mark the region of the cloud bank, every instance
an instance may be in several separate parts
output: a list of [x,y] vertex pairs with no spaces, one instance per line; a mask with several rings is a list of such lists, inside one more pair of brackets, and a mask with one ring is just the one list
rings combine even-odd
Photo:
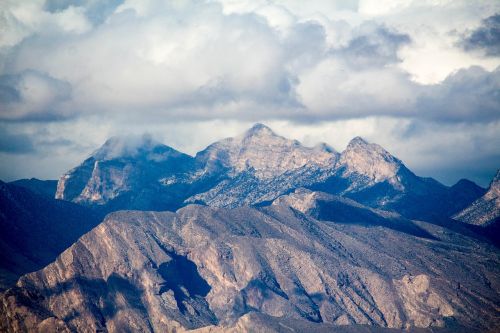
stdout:
[[[33,149],[11,149],[40,158],[38,154],[53,146],[47,142],[75,142],[96,143],[98,137],[89,135],[96,123],[106,123],[105,135],[118,134],[123,127],[134,132],[148,131],[151,126],[162,125],[179,132],[174,123],[197,125],[221,121],[236,127],[254,122],[287,122],[290,129],[308,125],[313,131],[328,123],[334,129],[340,121],[358,120],[367,124],[376,117],[418,124],[430,128],[460,128],[466,137],[478,129],[500,123],[500,65],[498,47],[498,28],[500,4],[490,1],[453,1],[351,0],[347,1],[189,0],[180,1],[94,0],[73,0],[21,1],[7,0],[0,4],[0,25],[4,27],[0,39],[0,122],[9,134],[1,137],[3,147],[8,147],[12,135],[30,135]],[[57,134],[75,126],[86,126],[78,140],[73,132],[61,137]],[[498,134],[482,139],[498,142]],[[363,128],[352,132],[352,136],[362,134]],[[188,146],[189,136],[179,146]],[[392,139],[410,141],[394,135]]]

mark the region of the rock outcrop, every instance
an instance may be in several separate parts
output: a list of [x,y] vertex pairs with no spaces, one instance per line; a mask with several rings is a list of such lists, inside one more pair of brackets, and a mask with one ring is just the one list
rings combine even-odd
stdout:
[[[252,327],[268,327],[270,332],[289,323],[294,327],[330,329],[334,326],[351,324],[395,328],[422,327],[440,327],[470,330],[493,331],[500,329],[499,307],[500,301],[500,253],[496,247],[436,225],[406,220],[395,214],[372,209],[343,198],[302,190],[279,199],[271,206],[258,208],[244,207],[232,209],[190,205],[175,212],[121,211],[108,215],[104,222],[83,237],[42,270],[23,276],[14,287],[3,295],[0,321],[9,331],[26,331],[49,330],[91,332],[102,331],[171,332],[194,328],[203,331],[243,329],[248,321],[253,321]],[[341,218],[349,211],[354,216],[368,217],[368,221],[350,221]],[[329,210],[341,212],[324,217],[320,205],[333,204]],[[407,226],[400,229],[392,227],[396,222]]]
[[454,219],[466,223],[486,227],[500,222],[500,170],[498,170],[487,191],[484,195],[475,201],[468,207],[454,216]]
[[175,210],[187,204],[195,203],[218,207],[232,208],[247,205],[265,205],[282,195],[301,187],[347,197],[370,207],[398,212],[408,218],[432,221],[443,221],[466,207],[483,194],[482,189],[471,182],[462,182],[450,188],[432,179],[415,176],[402,162],[378,145],[370,143],[358,137],[353,139],[341,154],[324,143],[313,147],[306,147],[297,141],[287,139],[276,134],[269,128],[261,124],[257,124],[241,135],[213,143],[193,157],[180,153],[147,137],[134,140],[123,138],[112,138],[80,165],[62,176],[58,183],[57,198],[100,207],[107,212],[123,209],[156,210]]

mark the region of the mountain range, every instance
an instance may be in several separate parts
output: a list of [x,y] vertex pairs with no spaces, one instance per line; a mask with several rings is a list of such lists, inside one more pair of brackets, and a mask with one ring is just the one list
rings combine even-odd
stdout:
[[436,221],[442,221],[459,212],[485,193],[485,189],[467,180],[462,180],[453,186],[448,187],[431,178],[418,177],[398,159],[378,145],[369,143],[359,137],[354,138],[343,152],[339,153],[324,143],[311,148],[303,146],[300,142],[281,137],[264,125],[258,123],[239,137],[225,139],[214,143],[192,157],[155,141],[146,136],[128,143],[126,138],[112,138],[81,164],[63,175],[58,182],[56,198],[101,208],[107,212],[122,209],[157,210],[174,210],[191,203],[230,208],[246,205],[260,205],[265,204],[299,187],[304,187],[349,198],[371,207],[396,211],[409,218]]
[[0,332],[181,332],[188,329],[197,332],[308,332],[312,331],[367,332],[494,332],[500,330],[500,253],[495,236],[499,230],[499,174],[494,179],[487,190],[465,179],[450,187],[430,178],[419,177],[385,149],[356,136],[342,153],[323,143],[311,148],[278,135],[265,125],[257,124],[241,135],[216,142],[192,157],[145,136],[139,137],[114,137],[56,182],[30,179],[0,184],[1,261]]

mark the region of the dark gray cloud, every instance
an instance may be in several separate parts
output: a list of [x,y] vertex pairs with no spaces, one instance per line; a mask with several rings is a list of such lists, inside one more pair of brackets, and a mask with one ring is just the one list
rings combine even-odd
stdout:
[[383,25],[378,25],[373,23],[369,23],[360,27],[354,38],[350,40],[347,46],[335,52],[344,57],[346,62],[350,64],[352,67],[357,69],[369,67],[381,67],[386,65],[395,63],[400,61],[397,53],[401,47],[412,42],[409,35],[390,29]]
[[418,97],[416,105],[417,114],[414,116],[438,121],[467,122],[483,122],[496,121],[500,119],[500,67],[491,73],[479,67],[475,66],[467,69],[462,69],[450,76],[441,84],[424,87],[422,94]]
[[13,154],[22,154],[33,153],[35,150],[34,143],[28,135],[22,134],[9,133],[4,129],[0,129],[0,152],[8,153]]
[[484,52],[487,56],[500,56],[500,14],[496,14],[483,20],[481,26],[471,32],[463,39],[462,44],[465,50],[469,51],[474,50],[480,50]]
[[0,120],[7,121],[56,121],[64,119],[72,115],[72,114],[63,108],[61,104],[70,99],[72,89],[70,83],[56,79],[47,74],[33,70],[25,70],[16,74],[8,74],[0,75],[0,103],[2,106],[0,113]]

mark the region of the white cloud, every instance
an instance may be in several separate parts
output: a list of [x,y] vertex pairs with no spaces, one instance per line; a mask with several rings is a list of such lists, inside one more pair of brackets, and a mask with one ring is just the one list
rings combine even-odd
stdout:
[[[468,33],[481,26],[482,20],[500,11],[500,3],[491,1],[443,0],[383,0],[308,1],[290,0],[192,0],[162,1],[80,0],[18,1],[8,0],[0,3],[0,24],[4,28],[0,37],[0,122],[8,123],[13,135],[31,130],[35,143],[40,137],[59,136],[93,146],[124,128],[134,132],[170,130],[176,134],[165,138],[192,153],[215,138],[211,127],[229,123],[221,135],[233,134],[255,121],[291,124],[286,131],[303,126],[310,132],[322,131],[324,124],[342,134],[343,139],[375,129],[372,139],[382,143],[391,142],[382,133],[389,121],[418,123],[419,127],[452,126],[446,140],[458,140],[458,132],[474,133],[499,120],[499,57],[466,50],[460,42]],[[32,129],[44,121],[44,126],[58,128],[49,135]],[[497,140],[498,134],[486,129],[480,140]],[[190,128],[197,130],[200,138],[193,141]],[[406,143],[409,138],[389,136]],[[63,164],[64,154],[53,162]],[[490,149],[484,156],[499,155]],[[417,156],[426,161],[423,150]],[[382,118],[384,126],[376,124]]]

